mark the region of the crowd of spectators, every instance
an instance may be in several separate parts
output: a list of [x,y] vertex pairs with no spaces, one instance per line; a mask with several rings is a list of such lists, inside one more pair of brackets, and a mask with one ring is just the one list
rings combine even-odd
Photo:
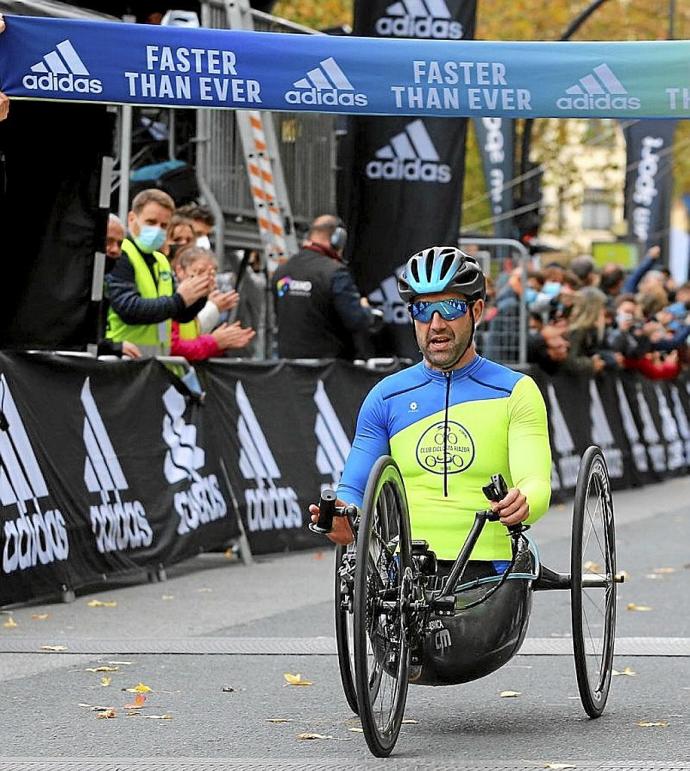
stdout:
[[528,314],[527,360],[551,374],[559,372],[596,374],[604,370],[636,370],[651,379],[668,379],[676,377],[682,369],[690,365],[690,352],[687,341],[690,331],[690,282],[678,285],[664,266],[660,250],[657,246],[651,248],[637,267],[625,272],[617,263],[598,268],[590,256],[580,256],[565,264],[550,262],[541,269],[528,270],[524,281],[522,268],[515,268],[503,274],[490,286],[489,301],[483,327],[482,353],[503,361],[518,350],[519,343],[519,318],[521,302],[525,302]]

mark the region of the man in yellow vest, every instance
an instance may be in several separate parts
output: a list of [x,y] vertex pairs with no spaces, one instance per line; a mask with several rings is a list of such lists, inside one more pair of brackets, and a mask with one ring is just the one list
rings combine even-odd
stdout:
[[165,233],[175,208],[172,198],[160,189],[146,189],[135,196],[128,217],[128,235],[122,243],[122,255],[106,279],[110,306],[107,325],[106,338],[115,341],[128,341],[135,344],[144,356],[170,355],[172,319],[183,323],[193,320],[205,304],[205,298],[211,289],[212,279],[208,274],[184,279],[176,288],[171,267],[165,255],[159,251],[165,240]]

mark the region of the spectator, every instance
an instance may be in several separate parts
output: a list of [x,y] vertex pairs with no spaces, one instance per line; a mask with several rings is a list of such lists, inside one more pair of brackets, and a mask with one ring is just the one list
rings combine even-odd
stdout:
[[176,289],[168,259],[159,251],[165,240],[165,232],[174,211],[174,202],[170,196],[158,189],[146,189],[135,196],[128,217],[128,235],[122,243],[123,254],[107,277],[107,286],[110,304],[106,335],[109,340],[120,342],[127,340],[136,344],[144,355],[166,355],[170,353],[172,320],[186,322],[194,319],[205,303],[205,298],[213,284],[209,276],[198,276],[183,280]]
[[490,323],[485,348],[482,352],[483,356],[501,361],[515,361],[519,350],[520,340],[520,327],[519,323],[521,299],[523,291],[522,284],[522,267],[516,267],[511,270],[508,280],[498,292],[496,299],[496,314]]
[[161,250],[168,258],[168,260],[173,268],[176,256],[178,250],[195,242],[195,235],[192,220],[176,212],[171,218],[170,222],[166,231],[166,240]]
[[595,287],[585,287],[578,291],[570,318],[568,334],[570,349],[564,367],[567,371],[596,374],[606,367],[617,369],[624,364],[624,356],[608,348],[605,339],[605,319],[606,295]]
[[[202,334],[200,321],[196,318],[184,323],[172,321],[172,340],[171,351],[173,355],[183,356],[189,361],[198,361],[218,356],[230,349],[241,349],[246,347],[256,334],[252,328],[242,328],[239,321],[232,324],[223,323],[208,334]],[[214,289],[217,264],[214,254],[209,251],[195,246],[183,249],[179,254],[175,270],[179,281],[183,282],[187,279],[203,276],[209,277]]]
[[580,255],[572,260],[569,265],[569,269],[575,274],[583,286],[597,286],[599,282],[599,277],[597,273],[594,261],[592,257],[588,255]]
[[210,235],[215,225],[215,217],[209,208],[203,205],[196,203],[189,203],[179,208],[177,213],[191,220],[197,246],[207,249],[211,249]]
[[[659,264],[661,254],[659,246],[652,246],[635,270],[630,273],[625,280],[621,292],[627,294],[635,294],[638,290],[638,288],[643,277]],[[663,275],[660,271],[656,271],[659,275],[659,280],[663,285]]]
[[623,269],[618,264],[612,263],[608,263],[603,267],[600,278],[599,288],[607,295],[609,307],[615,307],[615,301],[621,294],[625,276]]
[[122,246],[125,236],[125,229],[121,219],[111,212],[108,217],[108,221],[106,235],[106,248],[105,252],[106,258],[106,262],[105,273],[110,272],[121,255],[122,251]]
[[237,287],[240,296],[236,316],[242,325],[253,328],[256,332],[256,336],[245,349],[227,351],[226,356],[240,356],[254,358],[262,358],[265,354],[265,337],[268,279],[263,257],[261,250],[246,250],[238,269],[237,280]]
[[366,299],[361,297],[352,277],[342,260],[346,237],[346,232],[339,219],[332,215],[321,215],[314,220],[300,251],[275,271],[272,281],[275,298],[278,327],[278,355],[283,358],[338,358],[353,359],[356,355],[355,335],[372,330],[382,314],[369,308]]

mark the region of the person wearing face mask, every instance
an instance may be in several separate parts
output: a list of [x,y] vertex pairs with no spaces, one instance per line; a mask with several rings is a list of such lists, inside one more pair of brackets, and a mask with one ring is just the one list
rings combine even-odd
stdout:
[[200,248],[210,250],[211,248],[210,236],[213,230],[215,223],[215,219],[211,210],[207,207],[197,203],[189,203],[179,208],[177,213],[191,220],[195,238],[195,245]]
[[208,275],[186,278],[176,287],[168,259],[160,250],[165,242],[166,232],[175,209],[172,197],[158,189],[146,189],[135,196],[127,219],[128,233],[122,244],[122,255],[106,280],[110,308],[108,312],[106,338],[117,342],[127,340],[137,345],[143,356],[169,355],[171,342],[171,325],[173,320],[184,323],[192,320],[204,306],[206,297],[212,286]]

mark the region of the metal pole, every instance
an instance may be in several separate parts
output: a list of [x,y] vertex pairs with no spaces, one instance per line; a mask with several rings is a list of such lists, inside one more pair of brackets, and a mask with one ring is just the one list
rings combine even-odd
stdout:
[[674,28],[675,18],[675,0],[669,0],[669,20],[668,35],[668,39],[671,40],[675,39],[675,32]]
[[120,178],[118,206],[118,213],[121,220],[126,226],[129,207],[129,181],[131,158],[132,116],[132,106],[123,104],[120,115],[121,120],[120,143]]

